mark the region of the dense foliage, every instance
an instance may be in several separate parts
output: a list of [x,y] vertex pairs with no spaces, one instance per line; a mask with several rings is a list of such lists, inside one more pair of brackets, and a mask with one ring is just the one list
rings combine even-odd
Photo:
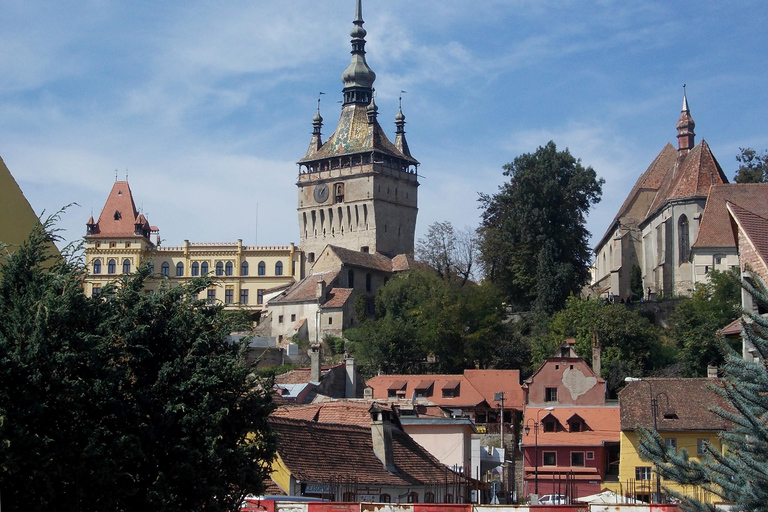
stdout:
[[520,155],[504,167],[504,175],[510,178],[494,195],[481,194],[482,216],[480,251],[486,277],[496,284],[508,298],[511,305],[518,311],[533,309],[551,313],[562,308],[569,295],[578,293],[583,285],[588,281],[591,252],[589,245],[589,233],[586,228],[586,216],[591,206],[601,199],[603,179],[598,179],[594,170],[584,166],[566,150],[558,152],[554,141],[532,153]]
[[221,309],[191,298],[211,284],[206,277],[150,295],[143,288],[149,276],[146,267],[90,299],[82,291],[83,268],[48,251],[51,235],[39,226],[23,246],[6,253],[0,267],[0,495],[3,510],[115,511],[132,510],[237,510],[244,493],[259,493],[276,445],[265,420],[272,407],[269,395],[256,385],[245,362],[245,346],[223,342],[237,318],[222,315]]
[[[663,477],[686,485],[697,485],[735,504],[736,510],[749,511],[766,511],[768,506],[768,369],[764,362],[768,360],[768,319],[751,311],[741,311],[744,316],[743,331],[746,340],[754,346],[760,359],[753,361],[743,359],[740,353],[731,350],[727,350],[721,380],[712,386],[713,391],[723,397],[728,405],[726,409],[716,409],[715,413],[733,423],[733,428],[721,434],[727,450],[721,454],[715,446],[708,446],[706,454],[702,460],[690,459],[687,450],[681,449],[679,454],[667,449],[663,438],[655,431],[641,430],[640,452],[645,458],[659,465]],[[742,280],[742,285],[763,308],[768,308],[768,286],[757,277],[755,287]],[[715,506],[677,495],[686,510],[707,511],[714,512]]]
[[707,365],[722,366],[725,354],[721,345],[723,341],[718,338],[717,332],[738,317],[737,308],[741,301],[740,286],[727,272],[710,271],[708,283],[697,283],[691,300],[681,301],[671,318],[673,326],[670,333],[680,351],[679,360],[683,377],[696,377],[707,376]]
[[735,157],[740,164],[733,180],[737,183],[764,183],[768,182],[768,151],[763,151],[761,154],[751,148],[740,148],[740,154]]
[[426,236],[416,241],[415,254],[416,258],[433,269],[441,278],[452,281],[460,281],[461,285],[465,285],[475,273],[478,262],[478,248],[477,234],[469,228],[457,231],[449,221],[435,222],[429,226]]

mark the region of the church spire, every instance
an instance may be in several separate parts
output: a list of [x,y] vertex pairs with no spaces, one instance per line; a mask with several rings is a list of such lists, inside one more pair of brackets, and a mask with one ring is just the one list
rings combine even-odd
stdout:
[[371,102],[372,86],[376,77],[375,73],[369,67],[365,59],[365,37],[367,33],[363,26],[364,22],[362,18],[362,0],[357,0],[356,15],[353,22],[354,26],[350,33],[352,49],[352,56],[350,64],[342,75],[344,100],[342,105],[353,104],[367,105]]
[[681,116],[677,124],[678,152],[679,156],[683,156],[689,152],[694,146],[695,133],[694,132],[695,123],[690,115],[685,88],[685,84],[683,84],[683,102],[681,112]]

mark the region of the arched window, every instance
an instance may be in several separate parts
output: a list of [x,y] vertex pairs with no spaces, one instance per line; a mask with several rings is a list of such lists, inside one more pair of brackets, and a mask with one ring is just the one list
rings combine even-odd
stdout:
[[366,276],[366,292],[371,292],[372,288],[372,278],[370,273],[367,273]]
[[410,493],[409,493],[407,498],[407,502],[410,503],[419,503],[419,501],[418,492],[414,491]]
[[245,261],[243,261],[241,267],[241,275],[244,276],[248,276],[248,263]]
[[169,273],[169,266],[168,262],[163,262],[161,266],[161,275],[164,277],[168,277]]
[[203,262],[201,265],[201,275],[205,275],[208,274],[209,270],[209,267],[207,262]]
[[115,274],[116,272],[116,262],[114,259],[110,259],[108,262],[108,274]]
[[122,270],[123,274],[129,274],[130,272],[131,264],[129,259],[125,259],[123,262],[123,266]]
[[283,275],[283,266],[282,262],[278,261],[275,265],[275,274],[276,276],[280,276]]
[[225,266],[225,273],[228,277],[229,276],[233,275],[233,266],[232,262],[227,262]]
[[216,263],[215,270],[216,276],[222,276],[224,273],[224,267],[223,263],[219,261],[219,262]]
[[354,288],[354,273],[353,269],[350,269],[348,272],[348,286],[346,287],[350,288]]
[[199,274],[200,269],[199,264],[198,262],[193,262],[191,268],[191,275],[194,276],[198,276]]
[[184,276],[184,265],[182,262],[178,262],[176,266],[176,275],[177,277],[181,277]]
[[381,494],[379,500],[380,503],[390,503],[391,501],[391,495],[389,494],[383,493],[385,494]]
[[690,256],[690,249],[689,226],[688,220],[685,215],[681,215],[678,221],[679,249],[679,264],[688,263]]
[[101,272],[101,260],[97,259],[93,261],[93,274],[100,274]]
[[266,275],[266,266],[264,261],[260,261],[258,265],[258,274],[259,276],[263,276]]

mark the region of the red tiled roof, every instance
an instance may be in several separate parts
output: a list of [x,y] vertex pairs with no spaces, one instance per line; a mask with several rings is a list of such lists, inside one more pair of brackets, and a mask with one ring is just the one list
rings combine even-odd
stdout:
[[279,456],[295,478],[304,482],[353,481],[360,485],[406,486],[443,483],[451,475],[450,471],[409,436],[397,428],[392,428],[393,458],[397,472],[389,473],[373,451],[371,429],[354,425],[324,424],[279,417],[274,415],[269,418],[270,427],[277,433]]
[[[554,417],[565,430],[559,430],[555,432],[544,432],[540,425],[538,435],[538,446],[600,446],[604,441],[619,442],[620,438],[620,411],[618,406],[580,406],[578,407],[556,407],[551,412],[542,407],[526,407],[524,413],[526,424],[531,417],[535,423],[538,417],[540,422],[549,416]],[[587,426],[581,432],[568,432],[568,420],[575,415],[579,416]],[[533,444],[534,433],[532,429],[528,435],[523,432],[522,438],[523,444],[527,446]]]
[[[728,429],[731,424],[708,410],[713,407],[727,408],[726,402],[709,387],[717,384],[718,379],[700,378],[649,378],[642,381],[629,382],[619,394],[622,430],[633,430],[639,425],[648,428],[653,428],[653,418],[651,410],[651,393],[658,399],[657,423],[659,431],[714,431]],[[673,413],[677,418],[669,418],[664,416]],[[669,404],[665,396],[658,393],[664,393],[668,398]]]
[[[113,186],[92,233],[88,238],[131,237],[140,237],[135,234],[135,223],[141,223],[148,232],[149,226],[142,214],[140,217],[135,205],[129,185],[127,181],[116,181]],[[88,223],[93,223],[91,218]]]
[[326,287],[330,288],[332,283],[338,275],[338,271],[329,271],[310,275],[306,277],[297,283],[282,295],[270,300],[269,303],[285,303],[307,301],[317,299],[317,286],[320,281],[325,282]]
[[325,308],[335,308],[342,307],[346,304],[350,297],[354,289],[348,288],[333,288],[328,295],[328,299],[322,306]]
[[[295,407],[283,407],[276,410],[272,413],[275,416],[299,420],[312,421],[316,423],[333,424],[356,425],[362,427],[370,427],[371,420],[369,412],[370,404],[361,402],[337,401],[332,401]],[[385,408],[386,406],[379,406]]]
[[737,337],[741,337],[741,318],[737,318],[737,319],[733,321],[724,327],[720,331],[723,336],[730,338]]
[[726,206],[726,202],[732,203],[752,213],[764,218],[768,218],[768,183],[747,183],[743,184],[719,184],[711,186],[696,240],[692,247],[696,248],[705,247],[735,247],[736,243],[730,224],[731,220]]
[[[427,382],[433,382],[432,395],[424,398],[435,404],[448,407],[472,407],[480,405],[485,402],[492,407],[498,406],[499,402],[494,400],[494,394],[505,390],[505,408],[522,410],[523,404],[523,393],[519,381],[519,370],[465,370],[464,375],[379,375],[367,381],[367,385],[373,388],[374,399],[386,400],[390,389],[401,389],[403,381],[406,385],[404,396],[409,399],[417,389],[425,389]],[[443,398],[441,390],[449,383],[459,382],[459,391],[458,396],[450,398]]]
[[[748,238],[748,242],[752,245],[767,270],[768,268],[768,215],[758,215],[754,210],[750,211],[739,205],[728,202],[727,206],[734,217],[740,228]],[[766,205],[762,205],[761,212],[766,209]],[[762,276],[765,280],[768,276]]]
[[694,197],[707,197],[710,186],[716,184],[729,183],[721,168],[711,151],[706,141],[702,140],[698,145],[668,169],[651,206],[648,212],[648,216],[653,215],[666,201]]
[[328,245],[326,249],[336,254],[342,264],[349,266],[353,266],[377,270],[389,273],[393,272],[393,259],[381,254],[360,252],[333,245]]

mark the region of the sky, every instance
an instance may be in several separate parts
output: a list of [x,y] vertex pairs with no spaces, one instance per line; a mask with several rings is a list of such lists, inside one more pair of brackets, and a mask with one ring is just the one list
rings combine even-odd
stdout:
[[[284,245],[299,241],[297,213],[297,162],[306,153],[319,96],[324,140],[334,131],[340,113],[341,75],[348,64],[355,0],[220,1],[0,0],[0,154],[36,212],[48,215],[71,203],[58,224],[66,241],[80,240],[91,213],[97,219],[115,179],[128,178],[137,206],[159,230],[165,247],[191,242],[243,242],[248,245]],[[587,223],[594,243],[598,241],[634,183],[668,141],[675,145],[684,82],[698,142],[706,140],[730,180],[734,176],[739,147],[768,148],[768,2],[758,1],[483,0],[363,0],[368,65],[375,71],[379,122],[394,141],[394,118],[401,95],[409,147],[420,164],[418,239],[434,221],[449,221],[458,228],[479,226],[478,193],[494,193],[503,182],[502,165],[553,140],[605,178],[602,201],[591,210]]]

